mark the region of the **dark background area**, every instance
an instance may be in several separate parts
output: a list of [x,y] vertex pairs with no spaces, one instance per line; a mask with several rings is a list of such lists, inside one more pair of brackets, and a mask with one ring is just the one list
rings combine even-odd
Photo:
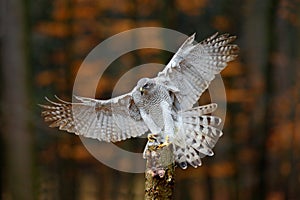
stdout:
[[[55,94],[66,100],[70,100],[74,78],[79,67],[86,55],[98,44],[107,38],[120,32],[134,28],[151,26],[168,28],[190,35],[197,31],[196,39],[200,41],[216,32],[238,35],[237,43],[241,49],[238,60],[231,63],[222,73],[227,95],[227,114],[224,129],[224,134],[215,147],[215,156],[203,159],[203,166],[197,169],[176,170],[176,180],[175,199],[212,199],[216,200],[237,199],[264,199],[271,200],[298,199],[300,195],[300,41],[300,0],[257,1],[217,0],[177,0],[173,1],[127,0],[98,0],[36,0],[5,0],[0,2],[1,19],[0,36],[1,65],[0,78],[1,89],[0,93],[1,105],[0,113],[1,175],[1,199],[82,199],[86,200],[101,199],[144,199],[144,174],[131,174],[117,171],[102,164],[89,154],[77,136],[48,128],[40,116],[41,109],[36,104],[45,102],[44,96],[51,97]],[[132,67],[149,62],[167,63],[171,55],[163,51],[138,50],[116,60],[100,81],[96,96],[101,99],[108,98],[119,77]],[[142,147],[134,144],[137,140],[133,140],[131,149],[142,151]],[[89,90],[88,86],[83,86],[82,90]]]

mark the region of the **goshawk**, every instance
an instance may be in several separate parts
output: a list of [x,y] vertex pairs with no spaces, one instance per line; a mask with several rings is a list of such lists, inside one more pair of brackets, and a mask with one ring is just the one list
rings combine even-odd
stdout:
[[172,144],[176,163],[182,168],[187,168],[187,163],[195,167],[201,166],[201,157],[214,155],[212,149],[222,134],[221,130],[217,128],[221,121],[219,117],[209,115],[217,109],[217,104],[213,103],[203,106],[193,107],[203,93],[217,74],[226,67],[228,63],[237,57],[238,46],[231,43],[237,38],[228,34],[219,35],[217,33],[199,43],[194,42],[195,34],[189,37],[181,46],[163,70],[154,78],[141,78],[131,92],[108,100],[100,100],[89,98],[76,96],[77,103],[66,102],[58,98],[58,102],[53,102],[46,98],[52,105],[41,105],[44,109],[42,115],[45,121],[50,123],[50,127],[57,127],[60,129],[90,138],[94,138],[101,141],[114,142],[124,140],[128,138],[140,136],[148,131],[157,136],[159,142],[163,143],[167,140]]

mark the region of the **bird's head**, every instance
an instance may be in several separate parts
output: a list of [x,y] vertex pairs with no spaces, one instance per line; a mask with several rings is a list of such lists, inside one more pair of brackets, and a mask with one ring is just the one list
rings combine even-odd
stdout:
[[151,94],[154,90],[155,87],[154,86],[156,85],[154,80],[147,78],[142,78],[142,79],[138,81],[137,86],[137,88],[141,95],[142,96]]

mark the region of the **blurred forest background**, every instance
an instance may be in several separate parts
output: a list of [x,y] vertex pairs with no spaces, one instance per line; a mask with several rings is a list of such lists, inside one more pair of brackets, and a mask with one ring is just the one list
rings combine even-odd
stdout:
[[[300,195],[300,0],[247,0],[243,1],[235,0],[167,0],[163,1],[153,0],[24,0],[2,0],[0,4],[1,18],[0,37],[1,65],[0,78],[1,92],[0,128],[1,136],[0,145],[1,173],[1,197],[6,200],[15,199],[39,199],[43,200],[64,199],[92,200],[97,199],[144,199],[144,174],[131,174],[117,171],[102,164],[89,154],[77,136],[48,128],[40,116],[41,109],[36,104],[45,102],[44,96],[51,97],[55,94],[66,100],[70,100],[74,78],[79,67],[86,55],[98,44],[110,36],[132,28],[152,26],[173,29],[188,35],[196,32],[198,42],[216,32],[233,34],[238,36],[236,43],[241,47],[240,55],[237,61],[231,63],[222,73],[228,101],[224,134],[215,147],[215,156],[203,159],[203,166],[197,169],[176,170],[176,180],[175,199],[197,200],[262,199],[272,200],[297,199]],[[97,92],[97,98],[109,98],[114,85],[120,76],[134,66],[151,62],[166,63],[172,54],[163,51],[152,50],[138,50],[120,57],[114,62],[100,82]],[[141,153],[143,146],[131,147]],[[88,86],[84,86],[83,90],[89,90]]]

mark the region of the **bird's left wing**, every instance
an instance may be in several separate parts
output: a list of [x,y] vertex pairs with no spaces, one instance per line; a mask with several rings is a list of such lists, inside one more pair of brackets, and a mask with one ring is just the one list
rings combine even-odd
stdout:
[[43,108],[42,115],[45,121],[50,123],[49,127],[57,127],[61,130],[65,130],[70,132],[90,138],[94,138],[101,141],[114,142],[127,139],[127,138],[140,136],[145,133],[148,129],[141,117],[139,112],[132,99],[131,93],[130,93],[107,100],[99,100],[90,98],[74,96],[79,102],[73,103],[64,101],[56,97],[59,101],[54,102],[46,98],[47,101],[51,103],[51,105],[39,105]]
[[230,36],[227,34],[219,35],[216,33],[207,39],[199,43],[193,44],[194,42],[195,34],[189,37],[182,45],[164,69],[158,75],[155,79],[173,90],[180,104],[181,110],[190,109],[195,104],[202,94],[208,87],[210,83],[218,73],[226,67],[228,62],[233,60],[236,58],[238,50],[238,46],[230,43],[237,38],[234,36]]

